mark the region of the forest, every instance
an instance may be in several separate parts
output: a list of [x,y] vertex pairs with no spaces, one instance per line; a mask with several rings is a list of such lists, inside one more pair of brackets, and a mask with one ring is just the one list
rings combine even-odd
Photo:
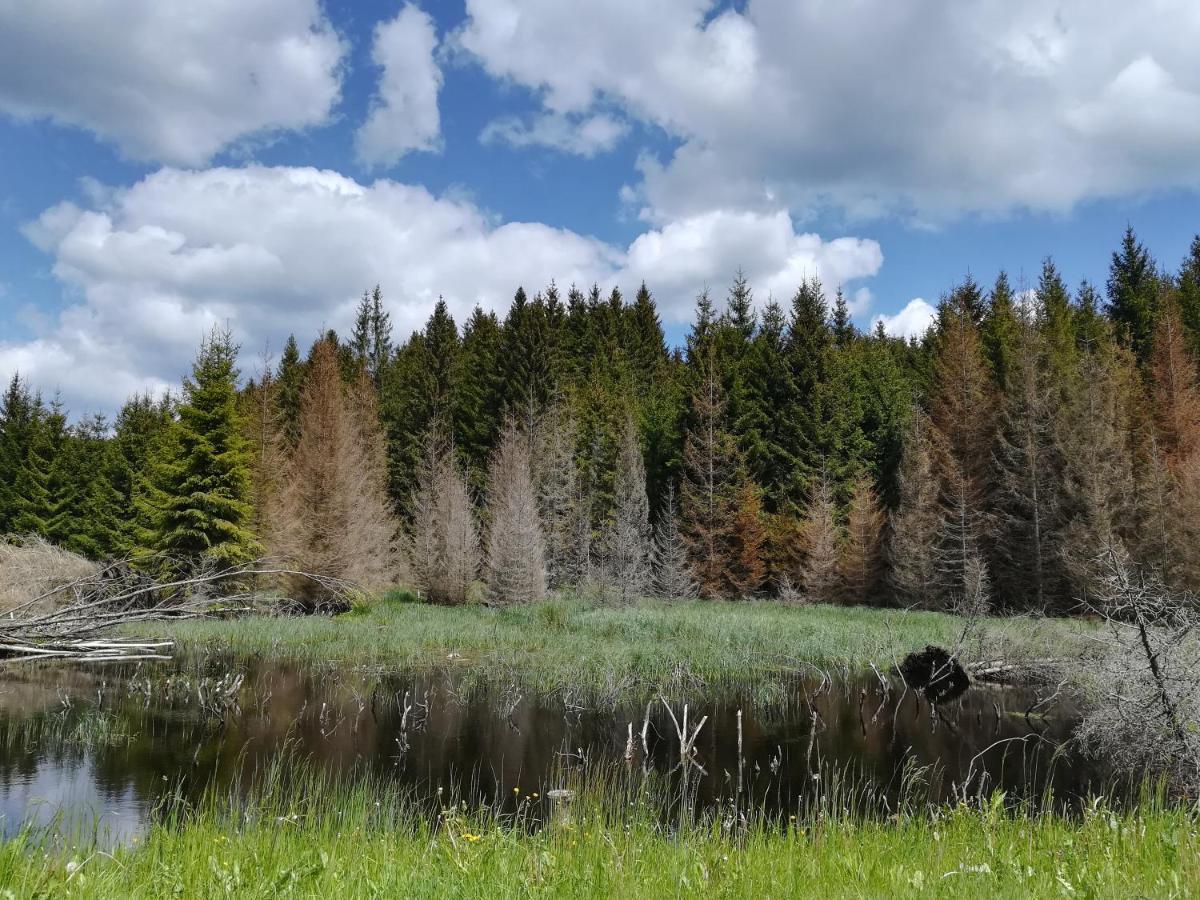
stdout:
[[[98,415],[73,421],[60,402],[16,374],[0,404],[0,534],[37,535],[88,558],[124,557],[146,569],[235,566],[266,555],[375,590],[405,584],[433,603],[511,604],[567,588],[605,600],[768,597],[797,602],[886,605],[972,612],[1070,614],[1082,608],[1096,583],[1098,556],[1115,551],[1180,592],[1200,587],[1200,234],[1176,272],[1159,265],[1130,227],[1112,256],[1106,282],[1069,287],[1049,256],[1029,290],[1001,271],[989,286],[968,275],[940,300],[936,321],[922,339],[906,340],[854,327],[844,294],[808,277],[786,304],[760,301],[739,273],[722,300],[701,291],[684,346],[668,347],[651,289],[643,283],[630,301],[618,290],[547,287],[531,296],[519,287],[504,317],[478,307],[459,324],[440,300],[423,328],[404,339],[394,334],[381,287],[364,292],[351,335],[320,334],[305,353],[291,336],[278,359],[246,363],[228,331],[210,333],[177,395],[130,397],[111,422]],[[288,586],[308,609],[325,602],[309,585]]]

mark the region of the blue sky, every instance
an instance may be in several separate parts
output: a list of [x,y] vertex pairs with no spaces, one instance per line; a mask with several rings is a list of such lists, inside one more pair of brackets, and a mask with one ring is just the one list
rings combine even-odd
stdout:
[[68,0],[0,5],[0,378],[19,370],[48,393],[59,389],[74,412],[111,411],[128,392],[175,384],[208,327],[227,323],[243,346],[246,368],[293,330],[304,340],[324,326],[347,327],[357,295],[378,280],[401,331],[418,326],[441,293],[461,318],[476,302],[502,310],[516,286],[595,281],[631,292],[644,277],[658,300],[670,339],[683,336],[694,295],[706,285],[719,294],[741,266],[760,297],[786,298],[800,277],[816,272],[830,289],[843,283],[864,328],[879,316],[897,333],[919,330],[936,298],[969,271],[986,284],[1000,268],[1033,282],[1043,255],[1052,254],[1072,284],[1086,275],[1102,285],[1111,251],[1130,222],[1165,267],[1175,269],[1200,225],[1200,8],[1186,0],[1154,0],[1135,9],[1114,0],[962,4],[767,0],[561,3],[557,0],[449,0],[424,4],[213,0],[180,6],[136,0],[84,7]]

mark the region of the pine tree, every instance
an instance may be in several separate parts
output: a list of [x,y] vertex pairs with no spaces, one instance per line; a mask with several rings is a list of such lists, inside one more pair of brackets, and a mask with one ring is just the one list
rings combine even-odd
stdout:
[[223,568],[249,562],[260,550],[250,527],[253,515],[250,453],[238,411],[236,349],[228,332],[215,329],[203,344],[189,379],[185,380],[183,398],[168,455],[161,463],[157,508],[144,551],[165,555],[172,565],[188,567],[205,564]]
[[655,533],[653,567],[653,590],[657,597],[669,600],[694,600],[699,594],[693,569],[688,557],[687,547],[681,534],[673,487],[669,488]]
[[860,477],[855,484],[847,512],[846,535],[838,553],[837,570],[842,602],[858,604],[864,603],[879,604],[883,598],[885,573],[884,542],[887,515],[868,477]]
[[652,554],[653,550],[643,453],[632,414],[627,414],[622,431],[616,469],[615,487],[614,520],[604,540],[606,576],[611,588],[624,603],[646,595],[650,587]]
[[1113,253],[1107,287],[1109,314],[1118,327],[1120,334],[1128,341],[1139,361],[1147,359],[1151,348],[1157,299],[1160,286],[1154,262],[1148,251],[1137,239],[1132,226],[1127,226],[1120,250]]
[[822,472],[813,482],[802,525],[804,552],[803,562],[799,574],[798,582],[806,600],[815,603],[832,603],[838,599],[838,553],[841,537],[836,518],[837,513],[829,478]]
[[503,428],[489,468],[489,522],[487,548],[488,589],[491,602],[502,605],[543,599],[546,591],[545,543],[531,474],[529,438],[511,418]]

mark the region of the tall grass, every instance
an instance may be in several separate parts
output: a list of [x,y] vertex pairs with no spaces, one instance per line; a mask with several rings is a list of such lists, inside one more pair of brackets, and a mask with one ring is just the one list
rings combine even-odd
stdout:
[[135,844],[106,853],[78,846],[69,851],[32,830],[0,847],[0,885],[17,896],[139,897],[184,896],[604,897],[927,896],[1187,896],[1200,891],[1200,823],[1194,809],[1166,805],[1160,795],[1150,796],[1134,811],[1120,812],[1096,800],[1077,819],[1010,808],[999,795],[975,806],[928,808],[914,802],[900,805],[890,820],[879,821],[831,800],[803,819],[747,815],[728,810],[664,822],[661,811],[672,802],[654,781],[624,780],[615,773],[576,783],[571,801],[520,793],[512,804],[467,808],[448,797],[433,816],[377,779],[338,780],[304,769],[278,767],[242,798],[211,794],[194,809],[174,803]]
[[[585,690],[612,691],[624,680],[663,683],[684,674],[711,683],[771,681],[809,663],[864,668],[870,663],[885,667],[929,642],[953,646],[963,631],[963,621],[957,616],[924,612],[821,606],[797,607],[771,602],[644,602],[619,607],[592,605],[569,597],[497,610],[478,606],[447,607],[382,600],[369,609],[339,617],[253,617],[235,620],[200,620],[158,625],[154,634],[173,636],[185,651],[228,652],[319,662],[412,668],[444,667],[476,671],[488,678],[519,671],[524,681],[542,689],[568,683]],[[1010,643],[1057,654],[1081,642],[1091,625],[1073,620],[989,619],[967,654],[992,655]]]

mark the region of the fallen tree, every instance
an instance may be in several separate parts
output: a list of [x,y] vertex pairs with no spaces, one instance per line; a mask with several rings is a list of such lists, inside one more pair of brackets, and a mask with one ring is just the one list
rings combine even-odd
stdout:
[[[179,571],[178,567],[147,566],[153,561],[123,559],[97,565],[76,576],[51,583],[50,587],[35,590],[23,601],[5,611],[0,621],[0,662],[73,659],[88,662],[165,658],[173,642],[101,637],[115,629],[139,623],[242,613],[261,606],[262,586],[302,582],[315,586],[324,598],[324,609],[348,608],[359,588],[344,580],[288,568],[264,559],[224,569],[203,569],[161,581],[149,574],[146,569]],[[275,611],[299,610],[302,605],[285,597],[273,596],[270,603]]]

